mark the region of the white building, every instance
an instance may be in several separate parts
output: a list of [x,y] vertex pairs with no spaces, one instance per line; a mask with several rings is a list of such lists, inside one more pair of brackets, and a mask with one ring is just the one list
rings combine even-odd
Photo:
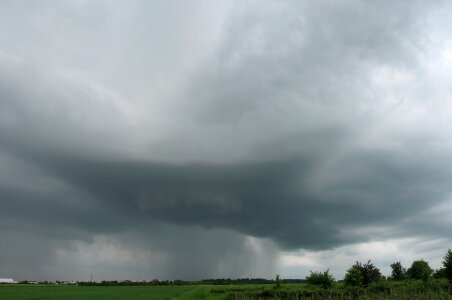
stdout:
[[0,278],[0,284],[11,284],[16,282],[12,279],[6,278]]

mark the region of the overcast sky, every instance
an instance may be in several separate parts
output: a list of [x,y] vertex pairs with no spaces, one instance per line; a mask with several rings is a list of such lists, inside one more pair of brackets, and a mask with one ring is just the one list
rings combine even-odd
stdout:
[[450,1],[181,1],[73,1],[29,1],[1,0],[0,5],[0,277],[45,280],[87,280],[128,279],[192,279],[228,277],[281,277],[303,278],[312,270],[330,269],[338,280],[353,262],[371,259],[388,275],[390,263],[401,260],[406,267],[415,259],[427,259],[435,269],[452,243],[452,27]]

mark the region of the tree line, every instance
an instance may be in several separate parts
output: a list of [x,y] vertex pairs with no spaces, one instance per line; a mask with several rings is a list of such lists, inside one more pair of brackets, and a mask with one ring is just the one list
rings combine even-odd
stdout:
[[[428,262],[422,259],[413,261],[410,267],[407,269],[402,266],[401,262],[395,262],[391,264],[391,274],[387,279],[382,275],[380,271],[370,260],[366,263],[357,262],[347,270],[343,281],[347,286],[362,287],[366,287],[370,284],[385,279],[394,281],[413,280],[421,280],[425,282],[432,278],[441,279],[446,279],[452,284],[452,251],[449,249],[443,259],[441,268],[437,270],[433,270],[429,265]],[[335,280],[328,270],[323,272],[315,271],[314,273],[312,270],[305,280],[310,284],[327,288],[331,288]]]

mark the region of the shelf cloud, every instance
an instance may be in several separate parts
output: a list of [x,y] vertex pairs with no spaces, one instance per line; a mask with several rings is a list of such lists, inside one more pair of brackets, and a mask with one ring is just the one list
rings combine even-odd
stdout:
[[[327,269],[332,262],[322,255],[337,250],[345,261],[355,261],[351,255],[374,256],[382,263],[390,262],[392,253],[365,253],[386,242],[411,249],[413,257],[424,255],[438,263],[437,251],[446,250],[452,239],[450,230],[452,163],[450,86],[451,71],[449,4],[445,2],[343,1],[243,1],[217,4],[207,1],[195,1],[189,5],[181,1],[73,2],[44,1],[33,3],[5,1],[0,6],[0,241],[0,276],[52,280],[56,278],[87,279],[94,272],[101,279],[125,279],[235,277],[272,277],[275,271],[300,277],[311,266]],[[295,262],[298,274],[287,262]]]

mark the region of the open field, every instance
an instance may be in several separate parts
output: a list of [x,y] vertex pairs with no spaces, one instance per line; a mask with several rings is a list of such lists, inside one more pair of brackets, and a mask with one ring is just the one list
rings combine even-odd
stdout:
[[204,300],[217,300],[226,299],[225,294],[210,294],[211,286],[192,286],[188,285],[182,286],[115,286],[111,287],[97,286],[65,286],[43,285],[0,285],[0,299],[3,300],[95,300],[162,300],[170,299],[179,300]]
[[370,285],[367,289],[361,288],[350,288],[340,283],[336,283],[333,288],[324,289],[304,284],[286,284],[277,289],[273,284],[211,285],[179,285],[157,286],[65,286],[43,285],[0,285],[0,300],[111,300],[133,300],[137,299],[144,300],[165,300],[169,299],[178,300],[244,300],[287,299],[291,300],[314,299],[393,299],[416,299],[420,300],[427,299],[452,299],[450,287],[446,282],[434,281],[428,284],[417,281],[397,282],[383,281],[377,284]]

